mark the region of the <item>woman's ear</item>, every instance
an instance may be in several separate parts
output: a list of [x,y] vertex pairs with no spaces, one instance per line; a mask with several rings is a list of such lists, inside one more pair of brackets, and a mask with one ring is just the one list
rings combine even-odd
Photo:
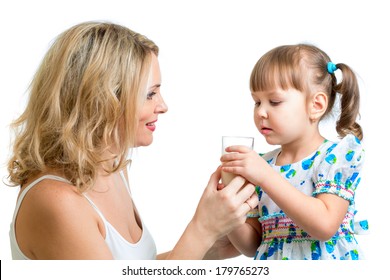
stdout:
[[311,121],[314,122],[319,121],[325,112],[326,112],[328,104],[328,96],[323,92],[317,92],[312,96],[311,101],[309,105],[309,116]]

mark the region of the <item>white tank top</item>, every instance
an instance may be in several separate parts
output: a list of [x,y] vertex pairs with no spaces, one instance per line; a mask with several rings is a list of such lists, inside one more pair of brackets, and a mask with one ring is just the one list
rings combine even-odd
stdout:
[[[142,227],[143,231],[140,240],[135,243],[128,242],[105,218],[101,212],[92,201],[91,199],[84,195],[89,202],[99,215],[104,223],[106,234],[105,241],[111,252],[114,259],[121,260],[133,260],[156,259],[156,248],[155,243],[150,233],[144,224],[141,218]],[[19,247],[16,237],[15,230],[15,222],[19,209],[24,198],[28,191],[38,183],[45,179],[51,179],[71,184],[70,182],[64,178],[52,175],[44,175],[33,182],[24,189],[20,195],[17,201],[13,217],[10,228],[10,242],[12,255],[12,259],[17,260],[28,260],[29,258],[25,256]],[[124,178],[123,173],[121,173],[122,178],[129,191],[129,188],[127,182]]]

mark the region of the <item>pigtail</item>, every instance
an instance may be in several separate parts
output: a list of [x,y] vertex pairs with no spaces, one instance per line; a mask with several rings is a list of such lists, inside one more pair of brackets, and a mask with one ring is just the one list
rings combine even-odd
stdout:
[[356,76],[349,66],[342,63],[340,63],[335,66],[342,71],[342,81],[336,85],[333,90],[341,95],[340,103],[340,107],[341,111],[340,117],[336,124],[336,130],[341,137],[343,137],[350,133],[354,134],[358,138],[362,140],[363,136],[363,132],[361,126],[355,121],[359,115],[360,97],[358,84]]

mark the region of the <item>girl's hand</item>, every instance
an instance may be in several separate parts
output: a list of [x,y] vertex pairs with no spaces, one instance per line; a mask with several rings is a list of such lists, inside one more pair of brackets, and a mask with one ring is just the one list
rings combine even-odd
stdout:
[[220,159],[222,163],[222,171],[239,175],[245,178],[250,182],[255,185],[262,185],[263,175],[269,167],[265,160],[254,151],[244,146],[231,146],[225,149],[229,153],[224,155]]

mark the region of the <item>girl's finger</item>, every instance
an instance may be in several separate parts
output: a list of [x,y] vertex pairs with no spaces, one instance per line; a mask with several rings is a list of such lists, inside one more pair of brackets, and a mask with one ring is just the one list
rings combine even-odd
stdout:
[[245,146],[240,145],[236,145],[234,146],[230,146],[226,148],[226,151],[230,153],[234,152],[239,153],[246,153],[251,151],[253,150]]
[[221,159],[221,162],[233,161],[234,160],[239,160],[243,158],[243,155],[239,153],[228,153],[230,154],[226,154],[222,156],[221,155],[220,161]]

